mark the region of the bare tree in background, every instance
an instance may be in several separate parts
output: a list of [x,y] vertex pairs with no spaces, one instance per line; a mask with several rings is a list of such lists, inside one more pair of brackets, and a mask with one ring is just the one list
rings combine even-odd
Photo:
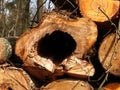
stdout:
[[28,26],[29,24],[29,10],[30,0],[14,0],[10,1],[0,0],[0,35],[3,37],[7,37],[8,35],[12,35],[12,36],[16,35],[17,36],[21,35]]

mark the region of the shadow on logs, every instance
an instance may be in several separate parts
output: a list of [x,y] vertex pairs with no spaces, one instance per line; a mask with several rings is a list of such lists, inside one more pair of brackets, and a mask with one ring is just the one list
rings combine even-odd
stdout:
[[74,39],[67,33],[63,32],[59,30],[57,30],[55,31],[49,35],[50,34],[46,34],[45,37],[42,38],[38,43],[38,54],[42,56],[43,57],[48,58],[50,58],[55,61],[52,62],[59,63],[63,61],[63,60],[72,54],[72,53],[76,48],[76,43]]

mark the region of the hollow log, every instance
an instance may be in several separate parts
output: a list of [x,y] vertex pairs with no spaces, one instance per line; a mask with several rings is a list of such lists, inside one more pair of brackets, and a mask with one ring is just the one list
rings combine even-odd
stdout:
[[4,38],[0,38],[0,64],[1,64],[5,63],[7,59],[11,56],[12,52],[12,47],[8,40]]
[[114,83],[110,83],[105,86],[104,85],[104,90],[120,90],[120,83],[116,82],[112,82]]
[[4,65],[6,64],[3,64],[0,68],[0,90],[33,90],[34,86],[33,88],[34,85],[31,79],[27,73],[22,69],[19,68],[19,69],[15,67],[10,67],[12,66],[8,67]]
[[61,80],[57,80],[52,82],[45,86],[43,86],[42,85],[41,90],[95,90],[93,88],[88,82],[81,80],[67,79],[59,79]]
[[120,46],[119,48],[120,44],[120,40],[116,41],[118,42],[114,41],[118,38],[116,38],[116,34],[113,33],[109,35],[105,38],[104,39],[100,46],[98,54],[99,55],[99,59],[102,65],[105,69],[105,70],[109,70],[111,74],[113,74],[120,77]]
[[[79,18],[73,19],[55,12],[51,12],[53,13],[46,14],[44,15],[43,20],[42,20],[40,25],[35,28],[33,28],[30,30],[24,33],[17,41],[15,48],[15,53],[22,59],[24,68],[32,75],[41,80],[45,80],[53,75],[60,75],[64,74],[65,71],[63,65],[61,65],[64,60],[65,60],[71,56],[73,56],[79,59],[81,58],[82,60],[83,55],[89,50],[96,41],[97,37],[97,27],[95,23],[89,19],[85,18]],[[88,64],[91,65],[93,68],[92,64]],[[68,61],[70,60],[68,59],[67,59]]]
[[[115,18],[118,14],[119,13],[120,5],[120,1],[118,0],[78,0],[79,4],[78,2],[78,5],[80,9],[80,13],[85,17],[92,19],[94,21],[99,22],[103,22],[108,21],[107,15],[110,19],[111,19]],[[101,12],[102,9],[103,12]]]

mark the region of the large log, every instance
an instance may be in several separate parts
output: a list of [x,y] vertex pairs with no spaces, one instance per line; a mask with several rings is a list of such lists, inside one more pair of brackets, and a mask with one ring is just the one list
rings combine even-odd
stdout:
[[114,41],[118,38],[116,38],[116,34],[113,34],[113,33],[109,35],[105,38],[104,39],[100,46],[98,54],[99,55],[99,59],[102,65],[105,69],[105,70],[109,70],[111,74],[113,74],[120,77],[120,46],[119,48],[120,44],[120,40],[116,41],[118,42]]
[[[80,3],[78,3],[80,9],[80,13],[85,17],[92,19],[94,21],[99,22],[103,22],[108,21],[108,17],[107,19],[106,15],[111,19],[115,18],[118,14],[119,13],[120,5],[120,1],[118,0],[76,0]],[[102,9],[103,12],[101,12]]]
[[[61,75],[65,72],[63,65],[61,65],[64,60],[65,60],[69,61],[69,57],[72,56],[73,56],[76,58],[72,60],[76,62],[77,62],[76,59],[77,57],[77,60],[81,60],[83,56],[92,46],[96,41],[97,37],[97,27],[95,23],[89,19],[85,18],[80,18],[72,19],[67,16],[65,16],[55,12],[54,12],[47,14],[44,16],[42,21],[40,25],[24,33],[18,40],[15,47],[15,53],[22,59],[24,64],[23,65],[26,70],[31,74],[37,78],[42,79],[40,80],[45,80],[45,79],[58,74]],[[92,74],[89,75],[92,76],[94,72],[93,73],[94,69],[91,63],[89,68],[90,72],[92,71]],[[82,72],[78,72],[80,73],[77,73],[80,77],[81,73]],[[90,74],[86,75],[84,76],[90,76],[88,75]],[[80,65],[81,63],[77,64]],[[83,73],[82,76],[84,75]]]

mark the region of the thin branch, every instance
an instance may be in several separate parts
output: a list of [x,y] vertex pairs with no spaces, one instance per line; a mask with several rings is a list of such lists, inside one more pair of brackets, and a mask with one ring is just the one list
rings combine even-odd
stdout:
[[112,63],[114,59],[116,53],[118,41],[119,37],[118,38],[119,34],[119,30],[118,30],[116,25],[115,25],[104,11],[99,7],[98,9],[105,15],[111,24],[111,26],[114,26],[116,31],[115,36],[114,49],[114,50],[111,57],[109,65],[106,71],[106,74],[104,79],[98,88],[98,90],[101,90],[104,84],[107,80],[109,74],[110,68],[111,70]]
[[76,8],[72,3],[71,1],[67,0],[68,4],[69,2],[72,7]]
[[107,80],[109,73],[110,72],[107,72],[105,77],[101,84],[100,85],[98,89],[98,90],[102,90],[102,88],[104,84]]

